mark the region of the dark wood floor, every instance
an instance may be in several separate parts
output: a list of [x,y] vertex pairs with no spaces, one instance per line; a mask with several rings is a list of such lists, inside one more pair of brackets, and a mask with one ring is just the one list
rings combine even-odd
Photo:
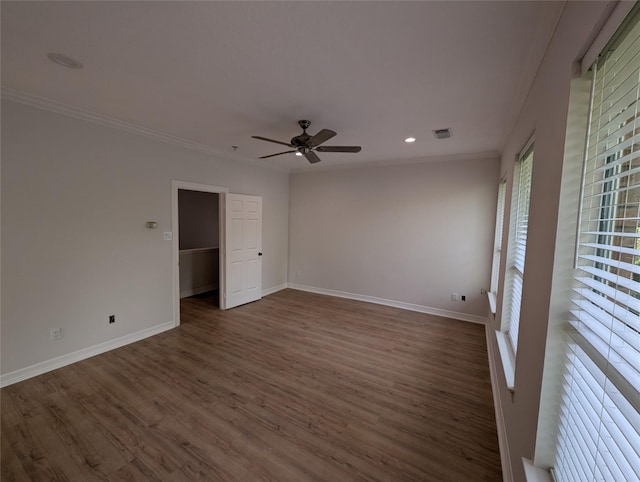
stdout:
[[349,481],[353,480],[502,481],[483,326],[375,305],[286,289],[252,304],[224,312],[211,307],[212,301],[204,296],[182,300],[182,326],[148,339],[2,389],[2,481],[115,480]]

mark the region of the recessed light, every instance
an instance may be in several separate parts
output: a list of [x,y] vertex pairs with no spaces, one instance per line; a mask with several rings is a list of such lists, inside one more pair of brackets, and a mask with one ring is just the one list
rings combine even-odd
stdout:
[[64,67],[75,69],[82,69],[83,67],[82,63],[74,59],[63,54],[53,52],[49,52],[46,56],[50,60],[55,63]]
[[416,141],[417,140],[413,137],[409,137],[405,139],[405,142],[408,143],[412,143]]
[[302,156],[303,154],[301,152],[297,151],[295,153],[296,156]]

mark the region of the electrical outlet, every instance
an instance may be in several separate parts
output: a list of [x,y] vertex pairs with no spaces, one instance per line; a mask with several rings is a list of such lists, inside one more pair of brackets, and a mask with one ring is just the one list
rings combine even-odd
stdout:
[[301,272],[302,271],[298,270],[296,272],[297,277],[300,278],[301,276]]
[[485,295],[487,294],[487,290],[483,288],[482,287],[480,293],[481,295]]
[[50,330],[50,340],[53,341],[59,340],[62,336],[62,328],[58,328]]
[[456,293],[451,293],[451,301],[458,301],[459,299],[459,295]]
[[115,315],[109,315],[109,324],[115,323]]

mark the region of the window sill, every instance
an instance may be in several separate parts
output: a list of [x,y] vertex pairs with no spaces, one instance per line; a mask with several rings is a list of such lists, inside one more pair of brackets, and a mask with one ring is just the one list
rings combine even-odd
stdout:
[[550,472],[535,466],[533,464],[530,460],[523,457],[522,459],[525,473],[525,477],[527,482],[552,482],[553,480]]
[[489,303],[491,313],[495,316],[496,313],[497,301],[496,293],[491,292],[487,292],[487,295]]
[[514,391],[515,375],[515,356],[511,347],[507,334],[500,331],[496,331],[496,338],[505,376],[506,384],[508,389],[513,392]]

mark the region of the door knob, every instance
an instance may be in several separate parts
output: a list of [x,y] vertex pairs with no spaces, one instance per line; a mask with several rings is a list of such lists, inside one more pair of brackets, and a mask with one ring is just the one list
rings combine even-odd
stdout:
[[260,252],[259,251],[258,256],[262,256],[262,252]]

